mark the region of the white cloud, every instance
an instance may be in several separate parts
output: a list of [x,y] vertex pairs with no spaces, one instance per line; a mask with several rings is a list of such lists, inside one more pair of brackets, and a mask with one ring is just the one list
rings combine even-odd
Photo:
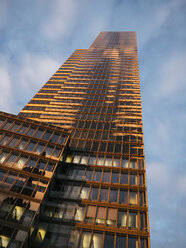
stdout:
[[5,111],[10,112],[12,108],[12,103],[11,86],[11,80],[8,72],[6,68],[2,67],[0,67],[0,92],[1,90],[0,105],[1,111]]
[[159,73],[159,81],[160,83],[158,85],[159,89],[158,91],[161,97],[164,96],[169,96],[174,95],[174,98],[176,93],[186,89],[185,71],[186,59],[186,52],[180,51],[176,51],[166,58],[166,60],[162,66]]
[[42,25],[42,28],[43,32],[48,38],[55,39],[67,34],[71,33],[72,28],[76,25],[75,19],[77,14],[78,4],[77,6],[77,1],[73,0],[63,0],[59,1],[53,1],[49,3],[50,9],[49,16],[46,12],[46,18]]
[[[14,71],[14,77],[16,77],[11,80],[17,83],[13,85],[14,91],[14,97],[16,98],[19,96],[21,91],[22,93],[21,101],[25,101],[24,102],[22,106],[28,102],[28,100],[32,98],[33,96],[44,84],[52,75],[58,68],[60,66],[59,62],[51,58],[51,57],[39,55],[40,54],[35,54],[27,53],[22,57],[21,64],[21,70],[17,70],[19,71],[17,73],[15,69]],[[21,99],[17,99],[18,103]]]

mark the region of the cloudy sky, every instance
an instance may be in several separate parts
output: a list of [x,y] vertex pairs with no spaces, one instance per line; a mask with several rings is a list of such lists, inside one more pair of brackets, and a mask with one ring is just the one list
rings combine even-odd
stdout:
[[185,209],[186,203],[186,149],[185,138],[186,117],[185,113],[186,103],[186,80],[185,76],[186,66],[186,0],[83,0],[0,0],[0,110],[17,114],[29,100],[72,53],[76,48],[88,48],[100,31],[137,31],[141,82],[145,146],[147,173],[148,193],[150,217],[151,244],[152,248],[186,248],[186,213]]

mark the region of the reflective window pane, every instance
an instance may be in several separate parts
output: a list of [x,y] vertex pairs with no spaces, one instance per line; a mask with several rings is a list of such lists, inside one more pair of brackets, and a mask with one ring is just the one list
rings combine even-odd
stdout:
[[131,192],[133,191],[129,192],[129,203],[132,204],[137,204],[137,193],[135,192]]
[[109,202],[117,202],[118,190],[114,189],[111,189],[110,191]]
[[79,247],[82,248],[89,248],[91,240],[91,233],[87,232],[83,232],[81,239],[81,242]]
[[92,187],[90,196],[90,200],[97,200],[98,196],[98,194],[99,188],[95,187]]
[[92,248],[102,248],[102,237],[103,235],[102,234],[94,233],[91,245]]
[[138,248],[138,239],[137,238],[129,237],[128,240],[128,247],[133,248]]
[[104,242],[104,248],[113,248],[114,246],[114,235],[108,234],[106,232]]
[[99,200],[102,201],[107,201],[108,189],[102,188],[101,188]]
[[120,180],[120,184],[128,184],[128,174],[124,173],[121,173]]
[[116,242],[116,248],[126,248],[126,237],[121,236],[117,235]]
[[118,227],[126,227],[127,223],[127,212],[123,211],[118,211]]
[[127,203],[127,198],[128,192],[125,190],[120,190],[119,202],[120,204],[125,203]]
[[104,171],[103,174],[102,182],[110,182],[110,172]]
[[112,178],[111,183],[119,183],[119,173],[117,172],[112,172]]

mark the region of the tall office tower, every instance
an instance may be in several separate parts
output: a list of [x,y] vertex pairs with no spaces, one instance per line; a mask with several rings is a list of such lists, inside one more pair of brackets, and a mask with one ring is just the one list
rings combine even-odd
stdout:
[[70,57],[31,100],[20,113],[19,117],[26,117],[36,121],[52,124],[72,131],[68,148],[63,156],[62,160],[58,166],[40,208],[40,212],[35,221],[30,233],[29,247],[48,247],[115,248],[150,248],[146,181],[144,151],[142,117],[138,61],[136,32],[101,32],[89,49],[78,49]]

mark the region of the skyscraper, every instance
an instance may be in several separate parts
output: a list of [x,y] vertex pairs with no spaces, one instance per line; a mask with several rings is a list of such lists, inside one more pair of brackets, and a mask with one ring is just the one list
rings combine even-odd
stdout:
[[24,117],[71,131],[70,141],[58,163],[51,182],[40,207],[40,212],[37,216],[30,232],[30,237],[26,244],[30,247],[86,247],[108,248],[112,247],[135,248],[150,248],[147,197],[144,152],[142,116],[136,32],[101,32],[89,49],[78,49],[70,57],[57,71],[24,108],[20,113],[18,117]]

